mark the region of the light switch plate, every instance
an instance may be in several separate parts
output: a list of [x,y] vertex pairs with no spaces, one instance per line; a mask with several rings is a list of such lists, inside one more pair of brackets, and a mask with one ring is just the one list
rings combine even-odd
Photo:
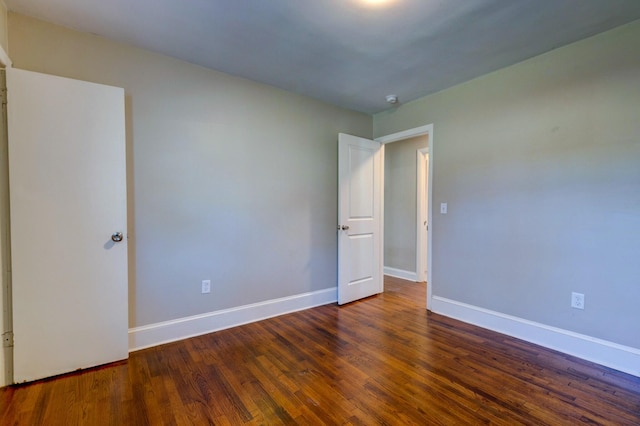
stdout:
[[447,203],[441,203],[440,208],[440,213],[443,214],[447,214],[447,210],[448,208]]

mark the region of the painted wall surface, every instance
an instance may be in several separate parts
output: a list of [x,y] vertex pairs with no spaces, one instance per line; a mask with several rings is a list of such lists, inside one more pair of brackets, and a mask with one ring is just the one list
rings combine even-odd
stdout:
[[[18,68],[124,87],[126,95],[129,190],[130,294],[130,327],[139,326],[334,287],[337,268],[337,134],[342,132],[371,138],[372,118],[274,88],[131,47],[12,13],[8,14],[12,61]],[[203,279],[211,279],[212,292],[204,296],[199,290]]]
[[7,8],[4,2],[0,0],[0,45],[5,52],[8,53],[8,33],[7,12]]
[[385,163],[384,224],[385,228],[384,243],[384,260],[385,266],[416,273],[416,245],[417,173],[416,153],[418,149],[428,147],[428,136],[420,136],[413,138],[391,143],[385,145]]
[[[640,21],[630,24],[568,46],[374,116],[374,133],[376,137],[430,123],[435,125],[432,157],[434,206],[448,202],[448,215],[442,215],[434,208],[433,227],[433,294],[457,301],[618,343],[640,349],[640,178]],[[571,291],[585,293],[585,310],[570,308]]]

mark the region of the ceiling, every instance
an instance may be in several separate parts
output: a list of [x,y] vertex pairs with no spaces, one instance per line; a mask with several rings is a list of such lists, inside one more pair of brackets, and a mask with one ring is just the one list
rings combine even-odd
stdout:
[[402,104],[556,48],[640,18],[640,0],[388,0],[385,4],[367,5],[365,0],[4,0],[9,10],[147,49],[207,67],[268,84],[361,112],[376,113],[391,107],[385,100],[385,95],[396,94]]

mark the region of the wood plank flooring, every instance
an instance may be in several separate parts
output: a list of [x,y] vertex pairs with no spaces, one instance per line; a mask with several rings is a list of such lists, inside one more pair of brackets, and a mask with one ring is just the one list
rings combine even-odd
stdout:
[[640,379],[425,311],[425,283],[418,284],[386,277],[384,294],[344,306],[328,305],[133,353],[128,361],[29,384],[0,389],[0,425],[238,425],[242,424],[455,425],[469,424],[528,425],[600,424],[605,425],[640,425]]

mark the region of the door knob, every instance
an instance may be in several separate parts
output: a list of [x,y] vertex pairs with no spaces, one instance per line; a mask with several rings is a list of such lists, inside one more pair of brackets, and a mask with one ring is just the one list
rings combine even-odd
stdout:
[[120,232],[116,232],[112,234],[111,239],[114,242],[121,242],[123,239],[123,234]]
[[344,225],[340,228],[343,230],[349,230],[349,226],[346,226]]

